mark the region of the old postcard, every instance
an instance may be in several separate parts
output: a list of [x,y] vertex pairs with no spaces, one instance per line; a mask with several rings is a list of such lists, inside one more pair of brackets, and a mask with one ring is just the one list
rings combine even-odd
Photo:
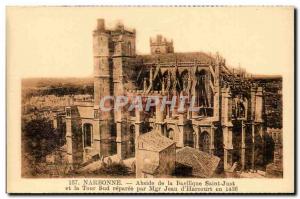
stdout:
[[184,193],[225,193],[294,193],[294,7],[7,7],[7,193]]

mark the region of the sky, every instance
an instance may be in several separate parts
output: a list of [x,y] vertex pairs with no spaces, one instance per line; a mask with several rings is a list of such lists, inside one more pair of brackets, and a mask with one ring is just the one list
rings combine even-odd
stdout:
[[210,53],[218,53],[226,59],[227,64],[234,67],[244,67],[249,73],[260,74],[284,74],[293,62],[293,9],[289,7],[282,8],[276,7],[232,7],[226,8],[222,7],[170,8],[151,7],[147,8],[125,7],[120,8],[106,7],[8,7],[7,11],[7,29],[6,33],[7,39],[7,66],[17,69],[13,72],[24,77],[85,77],[93,74],[92,33],[96,26],[97,18],[105,18],[106,28],[114,28],[119,21],[123,22],[126,27],[136,29],[137,54],[150,54],[149,38],[161,34],[174,42],[174,48],[176,52],[191,52],[200,51]]

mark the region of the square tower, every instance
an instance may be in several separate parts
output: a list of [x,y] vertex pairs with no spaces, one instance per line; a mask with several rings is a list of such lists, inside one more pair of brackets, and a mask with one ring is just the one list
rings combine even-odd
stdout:
[[157,35],[155,39],[150,38],[150,41],[151,55],[157,55],[161,54],[174,53],[173,43],[172,39],[171,41],[166,41],[168,40],[161,35]]

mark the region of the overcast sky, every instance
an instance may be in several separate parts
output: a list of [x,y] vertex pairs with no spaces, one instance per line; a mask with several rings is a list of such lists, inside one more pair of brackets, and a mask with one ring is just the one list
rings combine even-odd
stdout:
[[293,62],[293,13],[291,8],[240,8],[236,7],[226,8],[118,8],[111,8],[92,7],[86,8],[66,7],[62,8],[52,7],[42,7],[38,8],[8,8],[7,13],[7,59],[9,66],[17,67],[20,74],[25,77],[79,77],[92,75],[93,70],[92,39],[92,31],[96,26],[96,18],[105,18],[106,28],[113,28],[120,19],[125,26],[136,29],[137,37],[137,54],[150,54],[149,38],[159,34],[173,40],[175,51],[180,52],[203,51],[209,53],[219,52],[224,57],[229,65],[238,67],[239,65],[251,73],[262,74],[282,74]]

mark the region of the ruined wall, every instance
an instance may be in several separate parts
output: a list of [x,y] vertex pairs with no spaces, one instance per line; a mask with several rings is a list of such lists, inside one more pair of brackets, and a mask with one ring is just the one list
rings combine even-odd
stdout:
[[66,126],[66,141],[67,149],[68,163],[72,163],[75,166],[83,162],[83,153],[82,132],[82,124],[81,119],[77,116],[79,116],[77,108],[73,106],[71,107],[67,107]]

